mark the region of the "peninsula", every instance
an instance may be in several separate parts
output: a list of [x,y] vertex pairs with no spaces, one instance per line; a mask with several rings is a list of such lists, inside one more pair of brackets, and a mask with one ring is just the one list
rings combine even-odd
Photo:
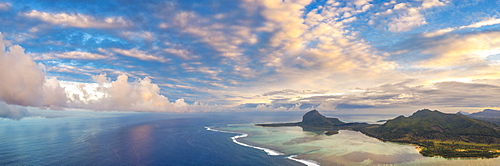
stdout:
[[362,132],[363,134],[385,141],[413,144],[419,146],[420,153],[425,156],[441,156],[447,158],[469,157],[482,158],[492,158],[500,156],[500,126],[494,123],[471,118],[461,114],[448,114],[437,111],[432,111],[427,109],[423,109],[416,112],[409,117],[399,116],[393,119],[388,120],[384,124],[352,123],[346,123],[341,121],[337,118],[329,118],[322,115],[316,110],[309,111],[303,117],[302,122],[290,123],[256,124],[257,126],[268,127],[299,126],[304,130],[329,135],[337,134],[339,130],[349,130]]

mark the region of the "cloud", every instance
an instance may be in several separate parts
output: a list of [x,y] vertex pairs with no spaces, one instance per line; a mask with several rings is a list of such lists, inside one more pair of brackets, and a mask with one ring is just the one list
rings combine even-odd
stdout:
[[298,110],[316,109],[320,110],[331,111],[359,109],[385,109],[390,110],[394,108],[412,108],[416,106],[421,106],[430,107],[438,109],[463,108],[472,108],[479,109],[498,106],[498,98],[496,96],[500,91],[500,86],[482,83],[471,83],[452,81],[438,82],[425,85],[420,84],[410,85],[420,82],[416,80],[410,80],[393,84],[386,84],[376,87],[371,87],[364,89],[359,89],[348,91],[344,93],[331,94],[327,92],[310,95],[298,93],[300,91],[294,90],[285,90],[278,93],[274,92],[266,93],[266,96],[273,95],[270,103],[243,104],[240,107],[247,109],[260,109],[271,110],[271,108]]
[[489,18],[484,20],[483,20],[469,25],[457,27],[453,27],[441,29],[431,32],[424,33],[423,35],[426,37],[433,37],[446,34],[450,32],[462,29],[471,28],[479,28],[481,27],[493,25],[500,24],[500,19],[494,18]]
[[151,82],[150,78],[139,79],[130,83],[127,75],[119,75],[115,81],[108,82],[109,80],[104,73],[93,77],[99,84],[85,83],[80,84],[68,83],[64,85],[68,91],[67,93],[70,97],[69,105],[75,107],[95,110],[122,111],[134,111],[157,112],[205,112],[218,110],[217,106],[212,106],[196,102],[189,104],[184,101],[184,99],[178,99],[173,102],[170,102],[167,97],[160,94],[160,89],[158,85]]
[[207,74],[212,76],[216,79],[218,79],[214,77],[216,77],[221,71],[222,73],[221,69],[220,69],[216,67],[201,67],[197,66],[193,67],[186,63],[182,63],[184,64],[181,64],[182,68],[187,72],[197,72]]
[[[235,73],[241,76],[251,76],[255,75],[255,71],[248,67],[248,57],[244,56],[247,47],[251,45],[257,44],[258,41],[256,32],[252,26],[258,20],[251,20],[251,18],[243,18],[247,21],[239,21],[241,15],[230,16],[222,21],[219,15],[200,15],[193,11],[183,11],[173,14],[175,18],[164,18],[166,19],[170,19],[173,23],[171,28],[179,29],[182,33],[187,34],[195,38],[213,51],[209,52],[204,52],[206,56],[222,57],[228,64],[226,65],[232,66]],[[191,58],[191,57],[187,49],[176,48],[174,49],[164,49],[166,51],[185,58]]]
[[388,25],[389,32],[390,31],[395,32],[399,32],[408,31],[416,27],[418,27],[427,23],[425,18],[417,8],[410,8],[406,9],[402,9],[400,10],[405,10],[404,12],[400,12],[398,16],[391,19],[389,24]]
[[153,32],[145,31],[136,32],[132,31],[122,31],[121,34],[124,37],[129,39],[130,40],[135,40],[139,39],[148,41],[150,42],[156,40],[156,36]]
[[34,60],[43,60],[60,59],[58,58],[65,59],[72,59],[91,60],[96,60],[101,59],[110,58],[110,56],[106,56],[104,55],[87,52],[75,51],[71,51],[69,52],[65,52],[45,53],[40,54],[32,53],[28,54],[33,57],[34,57]]
[[91,78],[95,81],[100,84],[107,83],[111,82],[110,81],[110,79],[108,78],[106,73],[102,73],[104,74],[97,75],[93,75]]
[[460,29],[463,28],[479,28],[485,26],[500,24],[500,19],[494,18],[490,18],[488,19],[474,23],[470,25],[466,26],[460,27]]
[[24,107],[12,105],[6,104],[5,102],[1,101],[0,102],[0,118],[7,118],[17,120],[23,119],[22,118],[30,115],[30,112]]
[[481,64],[486,66],[487,62],[486,58],[492,55],[496,55],[500,54],[500,32],[494,31],[486,32],[464,34],[459,34],[449,35],[442,38],[435,38],[422,45],[424,49],[421,53],[433,55],[430,58],[419,62],[419,66],[435,68],[464,66]]
[[0,33],[0,81],[0,100],[8,104],[12,104],[24,106],[64,106],[66,99],[62,88],[57,83],[56,78],[46,79],[45,74],[42,70],[43,65],[35,63],[32,58],[24,53],[24,49],[19,45],[10,46],[7,51],[4,44],[3,36]]
[[134,48],[134,49],[127,50],[116,48],[112,48],[111,50],[122,55],[136,58],[141,60],[148,61],[155,61],[163,63],[170,61],[171,60],[160,56],[151,55],[144,51],[139,50]]
[[5,11],[10,9],[12,5],[10,3],[4,2],[0,2],[0,11]]
[[45,80],[42,90],[43,94],[43,98],[42,105],[45,106],[50,106],[54,108],[67,106],[66,105],[67,101],[66,94],[64,88],[62,88],[57,78],[53,77]]
[[198,56],[192,55],[193,54],[189,51],[185,49],[179,49],[167,48],[163,50],[168,53],[173,54],[186,60],[190,60],[196,58],[198,58]]
[[375,14],[379,16],[382,15],[389,15],[387,19],[388,19],[387,26],[389,31],[394,32],[403,32],[408,31],[420,26],[427,24],[426,17],[421,13],[428,11],[429,9],[441,6],[445,6],[448,2],[439,0],[422,0],[421,2],[413,3],[408,2],[398,3],[397,4],[393,3],[387,4],[390,5],[394,4],[393,8],[389,9],[384,12],[379,13]]
[[107,17],[103,19],[98,19],[91,16],[86,15],[78,13],[74,14],[62,13],[57,14],[42,12],[35,10],[29,12],[23,13],[23,16],[39,19],[50,24],[66,26],[70,27],[87,28],[109,28],[128,27],[131,23],[121,17]]

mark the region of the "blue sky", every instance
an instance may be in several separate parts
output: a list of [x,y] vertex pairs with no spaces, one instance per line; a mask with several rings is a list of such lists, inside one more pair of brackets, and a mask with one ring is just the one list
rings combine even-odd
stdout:
[[[414,110],[422,107],[455,111],[475,111],[487,108],[499,108],[500,99],[496,97],[500,90],[500,31],[499,1],[485,0],[420,0],[416,1],[380,0],[335,1],[329,0],[240,0],[112,1],[17,1],[0,1],[0,25],[4,47],[0,79],[9,80],[0,84],[0,99],[7,105],[46,107],[62,109],[79,108],[97,110],[151,111],[181,112],[227,110],[304,110],[316,108],[322,110]],[[33,94],[29,100],[23,93]]]

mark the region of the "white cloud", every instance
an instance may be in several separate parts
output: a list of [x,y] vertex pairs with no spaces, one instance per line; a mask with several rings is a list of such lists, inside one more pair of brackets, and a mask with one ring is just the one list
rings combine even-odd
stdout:
[[[397,12],[399,13],[397,17],[392,18],[390,23],[388,25],[388,29],[393,32],[401,32],[408,31],[416,27],[426,24],[426,20],[425,18],[417,8],[410,8],[402,12]],[[396,6],[394,9],[396,10]]]
[[388,10],[382,13],[377,14],[392,14],[388,19],[389,21],[387,25],[389,31],[394,32],[403,32],[408,31],[420,26],[427,24],[426,19],[422,13],[429,9],[441,6],[445,6],[449,1],[433,0],[422,0],[420,5],[416,5],[413,3],[399,3],[394,5],[392,10]]
[[43,98],[42,105],[45,106],[49,106],[53,108],[56,107],[61,107],[66,106],[67,102],[66,94],[64,88],[62,88],[57,78],[53,77],[49,79],[46,79],[45,81],[42,89],[43,93]]
[[27,17],[39,19],[43,21],[51,24],[58,25],[73,27],[84,28],[108,28],[127,27],[131,25],[131,23],[121,17],[109,17],[102,19],[98,19],[91,16],[86,15],[78,13],[76,14],[61,13],[57,14],[42,12],[36,10],[32,10],[32,11],[22,14]]
[[470,25],[466,26],[460,27],[460,29],[465,28],[477,28],[485,26],[500,24],[500,19],[496,18],[490,18],[488,19],[474,23]]
[[216,67],[205,67],[201,66],[201,67],[197,65],[195,66],[194,67],[186,63],[181,64],[181,65],[184,70],[188,72],[196,72],[208,74],[213,76],[214,77],[218,75],[222,70]]
[[189,50],[183,49],[182,49],[167,48],[163,50],[168,53],[173,54],[186,60],[190,60],[196,58],[198,58],[198,56],[192,55],[192,54]]
[[363,6],[367,4],[369,4],[369,2],[373,1],[371,0],[355,0],[353,4],[355,4],[357,6]]
[[10,3],[4,2],[0,2],[0,10],[1,10],[5,11],[10,9],[12,5]]
[[110,81],[110,79],[108,78],[106,73],[103,73],[99,75],[93,75],[91,78],[96,82],[101,84],[105,83],[109,83]]
[[485,65],[486,63],[486,58],[492,55],[496,55],[500,54],[500,32],[486,32],[463,35],[452,35],[439,40],[435,40],[425,44],[428,47],[422,52],[433,56],[431,58],[420,62],[419,66],[423,67],[440,68],[476,65],[480,64]]
[[103,74],[92,77],[99,82],[98,84],[92,83],[80,83],[80,84],[68,82],[64,83],[65,88],[66,87],[68,96],[71,100],[69,104],[70,106],[88,109],[99,110],[128,111],[164,112],[201,112],[214,111],[218,110],[217,106],[211,106],[197,102],[188,105],[183,99],[179,99],[173,102],[170,102],[167,97],[160,94],[160,89],[158,85],[151,82],[150,78],[139,79],[133,82],[129,82],[127,75],[119,75],[115,81],[107,82],[110,80]]
[[69,52],[65,52],[59,53],[61,52],[49,53],[44,53],[40,54],[32,53],[28,54],[33,57],[34,57],[35,60],[48,60],[60,58],[65,59],[81,59],[96,60],[101,59],[110,58],[110,56],[104,56],[104,55],[87,52],[75,51],[71,51]]
[[441,6],[445,6],[448,1],[446,0],[422,0],[422,5],[420,6],[424,9],[432,8],[434,7]]
[[432,37],[442,35],[453,31],[457,29],[455,28],[443,28],[445,29],[441,29],[433,32],[427,32],[423,34],[423,36],[428,37]]
[[0,99],[8,104],[13,104],[25,106],[49,106],[53,105],[58,106],[64,106],[66,99],[64,95],[61,95],[62,89],[57,83],[56,78],[48,79],[45,78],[45,74],[42,70],[40,65],[35,63],[32,58],[24,53],[24,49],[17,45],[9,47],[9,51],[5,50],[3,37],[0,33],[0,81]]
[[426,37],[432,37],[441,35],[446,34],[453,31],[462,29],[471,28],[480,28],[480,27],[493,25],[500,24],[500,19],[496,18],[490,18],[483,20],[469,25],[457,27],[453,27],[441,29],[431,32],[426,33],[422,34]]
[[121,32],[121,35],[130,40],[135,40],[140,39],[148,41],[152,41],[156,40],[156,36],[153,32],[145,31],[136,32],[130,31],[125,31]]
[[122,55],[136,58],[141,60],[148,61],[155,61],[159,62],[164,63],[169,61],[169,59],[159,56],[151,55],[144,51],[139,50],[134,48],[134,49],[127,50],[116,48],[111,49],[111,50]]
[[1,101],[0,102],[0,118],[7,118],[12,119],[19,120],[26,116],[30,115],[30,112],[24,107],[13,105],[6,104],[5,102]]

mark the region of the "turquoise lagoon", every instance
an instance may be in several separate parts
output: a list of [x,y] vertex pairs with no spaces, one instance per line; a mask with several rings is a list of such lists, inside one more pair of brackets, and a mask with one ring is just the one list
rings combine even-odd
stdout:
[[500,162],[500,158],[488,159],[469,158],[457,159],[447,159],[439,157],[426,157],[421,155],[415,146],[406,144],[388,142],[384,142],[355,131],[341,130],[338,134],[330,136],[315,133],[307,131],[303,131],[301,127],[260,127],[253,124],[233,124],[217,129],[228,131],[249,134],[245,137],[237,138],[237,141],[250,145],[269,149],[280,152],[285,156],[295,156],[300,159],[307,161],[314,161],[322,165],[498,165]]

